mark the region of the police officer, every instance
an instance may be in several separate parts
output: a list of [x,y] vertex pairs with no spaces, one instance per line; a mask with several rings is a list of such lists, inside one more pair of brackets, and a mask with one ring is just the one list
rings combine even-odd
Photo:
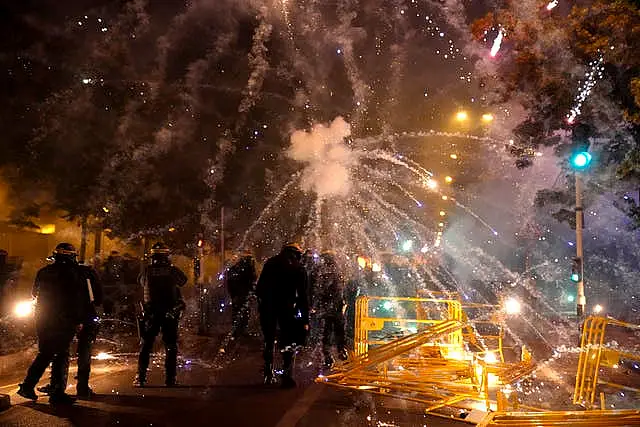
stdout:
[[271,383],[273,379],[273,356],[276,328],[280,329],[279,343],[283,353],[283,366],[282,387],[286,388],[295,387],[296,384],[292,377],[293,359],[296,344],[302,344],[302,334],[309,329],[308,301],[306,293],[307,287],[305,270],[301,263],[302,249],[296,242],[284,245],[279,254],[267,260],[260,276],[256,290],[256,294],[258,298],[260,319],[264,340],[264,351],[263,355],[265,364],[264,377],[266,383]]
[[187,278],[181,270],[171,264],[169,257],[169,248],[160,241],[151,247],[151,264],[147,266],[141,275],[140,280],[144,290],[144,308],[143,321],[144,327],[141,331],[141,348],[138,363],[138,373],[134,385],[141,387],[145,386],[147,379],[147,371],[151,352],[155,339],[161,330],[166,353],[165,364],[165,384],[170,387],[176,385],[178,324],[180,316],[186,307],[181,295],[180,288],[187,282]]
[[[77,366],[78,364],[76,390],[78,398],[85,399],[89,399],[95,395],[88,384],[91,370],[91,350],[97,336],[99,323],[99,319],[96,307],[102,305],[102,288],[96,271],[88,265],[79,264],[77,267],[80,273],[80,277],[84,281],[83,292],[83,320],[80,329],[77,334]],[[51,383],[43,387],[38,388],[38,391],[49,394],[56,389],[56,383],[57,377],[52,374]]]
[[227,283],[227,288],[232,301],[232,314],[233,322],[232,331],[234,338],[243,334],[247,327],[249,315],[249,296],[251,291],[253,291],[257,278],[256,265],[255,260],[251,252],[247,250],[244,252],[239,260],[229,268],[226,279]]
[[72,404],[75,399],[65,393],[67,378],[69,358],[69,348],[73,337],[83,320],[84,297],[83,288],[85,284],[76,263],[77,253],[73,245],[66,243],[60,243],[53,254],[55,262],[39,270],[36,277],[33,292],[34,297],[37,297],[36,312],[36,326],[39,350],[35,359],[32,363],[23,382],[19,387],[18,394],[28,399],[36,400],[37,396],[34,389],[48,365],[52,362],[52,374],[54,387],[49,396],[49,402],[53,404]]
[[340,358],[346,361],[347,355],[345,344],[345,331],[344,314],[345,302],[344,298],[345,284],[345,280],[338,265],[335,253],[332,251],[324,251],[320,257],[320,263],[315,297],[316,305],[316,310],[320,318],[323,325],[322,342],[325,368],[330,368],[334,362],[331,351],[331,343],[333,337]]

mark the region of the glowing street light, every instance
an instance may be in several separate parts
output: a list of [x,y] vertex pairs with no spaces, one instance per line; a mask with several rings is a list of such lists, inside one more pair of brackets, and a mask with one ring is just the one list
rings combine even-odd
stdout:
[[14,315],[19,318],[23,318],[31,316],[35,310],[35,300],[29,300],[27,301],[22,301],[17,303],[14,308]]
[[483,123],[489,123],[493,121],[494,120],[494,116],[490,113],[486,113],[481,116]]
[[413,241],[411,240],[406,240],[402,245],[402,250],[406,252],[410,251],[412,249],[413,245]]
[[466,121],[469,117],[467,112],[463,110],[457,112],[455,117],[457,121],[462,122]]
[[372,266],[372,272],[380,272],[382,269],[381,265],[378,263],[373,263]]
[[453,153],[452,155],[451,153],[449,157],[454,160],[457,160],[458,158],[457,154]]
[[594,306],[593,311],[596,314],[600,314],[603,310],[603,306],[599,304],[598,304]]
[[443,217],[446,215],[446,212],[444,211],[440,211],[439,214],[442,218]]
[[438,185],[437,181],[433,180],[434,179],[429,179],[426,184],[429,189],[434,190],[436,189]]
[[441,197],[441,199],[446,201],[447,199],[448,201],[448,196],[444,195]]
[[445,178],[445,182],[447,183],[451,183],[453,180],[454,179],[450,176],[446,176]]

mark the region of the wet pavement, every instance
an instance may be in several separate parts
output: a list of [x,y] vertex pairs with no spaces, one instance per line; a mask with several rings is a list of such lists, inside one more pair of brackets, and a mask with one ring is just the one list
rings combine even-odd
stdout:
[[[296,363],[297,388],[283,391],[276,386],[264,386],[261,382],[260,344],[256,337],[228,343],[225,353],[199,350],[191,354],[208,355],[205,359],[190,358],[190,351],[207,343],[198,337],[196,345],[191,342],[184,351],[178,379],[182,386],[175,388],[164,388],[162,356],[157,356],[152,365],[148,388],[138,389],[132,386],[136,365],[135,354],[118,355],[115,359],[95,361],[91,384],[97,396],[90,401],[80,401],[72,407],[51,407],[43,395],[38,402],[29,402],[16,395],[17,385],[24,373],[17,372],[0,379],[0,393],[10,394],[13,406],[0,414],[0,426],[93,426],[271,426],[275,427],[366,426],[462,426],[470,424],[434,417],[427,417],[416,407],[408,407],[404,402],[336,389],[313,383],[313,379],[318,373],[317,367],[318,351],[308,351],[298,356]],[[70,394],[74,391],[73,371],[70,375]],[[218,347],[217,342],[208,347]]]

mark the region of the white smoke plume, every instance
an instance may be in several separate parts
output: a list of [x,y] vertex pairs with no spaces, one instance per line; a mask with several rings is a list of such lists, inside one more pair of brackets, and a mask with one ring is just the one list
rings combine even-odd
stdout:
[[341,117],[337,117],[329,125],[317,124],[308,132],[304,130],[296,130],[291,136],[291,144],[286,153],[291,159],[305,163],[300,187],[306,192],[314,191],[320,199],[345,196],[351,191],[351,168],[357,161],[357,156],[347,145],[344,140],[351,135],[351,126]]

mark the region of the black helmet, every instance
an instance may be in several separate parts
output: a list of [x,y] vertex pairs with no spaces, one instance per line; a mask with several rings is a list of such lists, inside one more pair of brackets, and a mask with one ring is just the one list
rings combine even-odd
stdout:
[[56,247],[53,253],[53,256],[56,261],[69,261],[76,262],[77,252],[75,248],[72,244],[68,243],[59,243]]
[[161,242],[157,242],[152,246],[150,251],[151,255],[152,263],[164,262],[168,262],[169,254],[170,254],[170,250],[168,246]]

